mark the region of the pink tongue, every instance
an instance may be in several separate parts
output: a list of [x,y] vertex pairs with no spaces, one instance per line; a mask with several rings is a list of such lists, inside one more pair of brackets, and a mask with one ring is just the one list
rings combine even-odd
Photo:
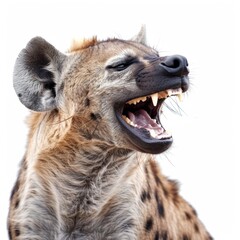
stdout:
[[142,109],[134,113],[130,112],[128,112],[128,116],[131,121],[139,128],[144,128],[150,130],[154,130],[157,135],[161,134],[164,131],[162,127],[159,125],[152,119],[151,118],[145,110]]

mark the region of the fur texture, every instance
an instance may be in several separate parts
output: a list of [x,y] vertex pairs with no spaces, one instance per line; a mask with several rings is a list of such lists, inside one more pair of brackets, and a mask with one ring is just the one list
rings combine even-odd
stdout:
[[[104,41],[98,41],[94,38],[72,47],[69,54],[65,55],[59,52],[51,45],[41,38],[34,38],[20,54],[16,62],[14,74],[14,87],[22,103],[33,111],[28,119],[29,133],[26,153],[22,161],[17,181],[12,191],[9,215],[8,220],[9,238],[16,240],[28,239],[69,240],[79,239],[90,240],[122,239],[141,240],[156,239],[173,240],[208,240],[212,239],[197,216],[196,212],[178,193],[178,186],[176,182],[170,180],[163,176],[155,160],[153,155],[141,152],[129,139],[125,130],[119,125],[114,109],[117,104],[125,102],[130,98],[147,95],[147,88],[137,84],[137,75],[143,68],[148,75],[154,71],[152,65],[153,61],[160,61],[157,52],[144,44],[145,36],[141,33],[136,41],[127,41],[115,39]],[[130,57],[136,61],[122,71],[115,71],[116,66],[121,69],[121,60]],[[164,78],[160,78],[159,86],[164,86]],[[150,91],[155,87],[151,86]]]

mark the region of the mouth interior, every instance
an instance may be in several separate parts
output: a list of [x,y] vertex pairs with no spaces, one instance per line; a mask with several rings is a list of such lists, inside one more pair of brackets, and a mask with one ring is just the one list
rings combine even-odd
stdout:
[[171,134],[167,132],[161,124],[160,119],[160,115],[163,103],[166,98],[173,95],[177,95],[180,101],[182,98],[182,88],[176,89],[170,89],[155,93],[151,95],[147,96],[140,97],[129,101],[124,105],[122,116],[126,123],[132,127],[132,128],[143,129],[147,130],[152,138],[157,139],[166,139],[171,138]]

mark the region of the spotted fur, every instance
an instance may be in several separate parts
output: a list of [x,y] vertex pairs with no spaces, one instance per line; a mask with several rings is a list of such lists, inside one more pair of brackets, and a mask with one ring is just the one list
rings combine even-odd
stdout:
[[110,39],[106,41],[99,41],[95,38],[73,46],[67,55],[60,53],[51,45],[41,38],[34,38],[20,54],[16,62],[14,73],[14,87],[22,103],[33,111],[28,119],[29,133],[26,153],[22,161],[17,181],[12,191],[8,221],[9,239],[16,240],[28,239],[69,240],[79,239],[90,240],[123,239],[140,240],[208,240],[212,239],[199,219],[196,212],[178,193],[178,183],[168,179],[163,175],[153,155],[138,151],[127,138],[126,134],[118,124],[113,108],[113,104],[122,101],[124,97],[140,91],[136,84],[134,79],[136,72],[131,66],[126,72],[112,72],[106,69],[109,63],[124,55],[134,55],[144,69],[148,69],[150,62],[144,56],[157,56],[157,52],[145,44],[140,33],[140,39],[128,41],[116,39]]

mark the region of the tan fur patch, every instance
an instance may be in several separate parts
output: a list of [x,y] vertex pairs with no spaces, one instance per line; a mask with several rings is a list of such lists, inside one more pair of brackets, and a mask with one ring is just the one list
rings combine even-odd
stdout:
[[92,46],[96,45],[98,42],[97,37],[95,36],[89,39],[85,39],[77,40],[75,39],[73,40],[68,52],[74,52],[85,49]]

